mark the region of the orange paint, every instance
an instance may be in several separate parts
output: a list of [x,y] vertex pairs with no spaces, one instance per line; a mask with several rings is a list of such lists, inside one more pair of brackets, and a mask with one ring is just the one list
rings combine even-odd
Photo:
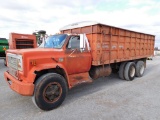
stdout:
[[61,33],[75,33],[79,34],[82,33],[86,33],[88,39],[91,47],[92,63],[92,65],[96,65],[94,66],[100,65],[114,63],[124,61],[132,60],[136,59],[145,58],[148,56],[149,56],[153,55],[154,51],[155,36],[153,35],[142,33],[125,29],[107,25],[101,24],[96,24],[94,25],[86,26],[70,29],[65,30],[61,30]]
[[27,34],[12,33],[10,33],[9,38],[9,49],[20,49],[24,48],[22,49],[29,48],[36,48],[37,47],[36,36],[35,35]]
[[[153,54],[154,48],[155,36],[153,35],[131,31],[120,28],[115,27],[101,24],[93,25],[82,27],[65,30],[62,30],[61,33],[86,33],[92,51],[87,50],[73,49],[66,48],[69,43],[69,39],[73,36],[78,36],[72,34],[67,37],[62,47],[58,49],[48,48],[21,49],[15,49],[15,44],[16,40],[20,36],[16,37],[13,33],[11,38],[15,40],[15,42],[11,43],[10,44],[13,49],[7,50],[6,54],[7,53],[15,54],[17,55],[21,55],[23,59],[22,61],[23,65],[23,71],[18,71],[18,77],[17,79],[11,75],[7,72],[4,73],[6,81],[10,80],[12,82],[11,89],[12,89],[20,94],[25,95],[32,95],[34,88],[34,83],[36,79],[37,73],[42,73],[39,71],[52,72],[56,72],[61,75],[65,78],[69,88],[71,88],[79,84],[86,82],[92,82],[89,76],[89,72],[91,68],[91,66],[108,65],[112,63],[116,63],[124,61],[128,61],[138,59],[145,58]],[[108,71],[107,75],[110,75],[111,69],[107,67],[109,69],[105,70]],[[99,70],[103,72],[104,68]]]
[[32,83],[28,83],[19,81],[9,74],[7,73],[9,72],[5,72],[4,75],[5,79],[12,90],[13,90],[18,93],[22,95],[29,96],[31,96],[33,94],[34,88],[34,84]]

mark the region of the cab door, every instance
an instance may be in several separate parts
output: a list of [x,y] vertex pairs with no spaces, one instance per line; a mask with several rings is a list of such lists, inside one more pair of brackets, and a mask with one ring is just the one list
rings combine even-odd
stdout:
[[91,66],[91,55],[90,51],[86,50],[88,49],[81,50],[80,47],[80,36],[76,35],[72,35],[70,38],[66,47],[66,68],[69,75],[74,74],[82,73],[85,72],[89,71],[89,70]]

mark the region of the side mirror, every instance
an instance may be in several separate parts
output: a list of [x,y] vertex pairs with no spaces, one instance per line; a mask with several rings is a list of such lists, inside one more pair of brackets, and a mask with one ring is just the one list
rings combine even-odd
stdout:
[[85,43],[84,34],[80,34],[80,49],[84,50],[85,48]]

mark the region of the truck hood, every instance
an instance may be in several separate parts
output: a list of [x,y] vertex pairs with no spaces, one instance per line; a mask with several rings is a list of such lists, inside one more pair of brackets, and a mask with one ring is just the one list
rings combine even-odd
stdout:
[[29,55],[31,57],[42,56],[40,57],[49,56],[51,57],[52,55],[56,56],[54,55],[59,55],[63,53],[64,53],[63,49],[59,49],[47,48],[33,48],[31,49],[13,49],[15,50],[11,49],[10,49],[5,52],[9,53],[18,54],[24,56]]

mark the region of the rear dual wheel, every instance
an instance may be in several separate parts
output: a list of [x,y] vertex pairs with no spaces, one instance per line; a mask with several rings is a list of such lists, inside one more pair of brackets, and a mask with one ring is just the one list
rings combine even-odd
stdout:
[[138,61],[136,64],[136,76],[138,77],[142,77],[144,73],[145,67],[145,66],[143,61]]
[[134,62],[128,62],[125,67],[124,72],[124,78],[129,81],[133,80],[135,77],[136,70],[136,66]]
[[144,62],[143,61],[139,61],[135,64],[134,62],[130,62],[126,63],[126,62],[121,63],[119,70],[119,76],[122,80],[123,79],[130,81],[134,79],[136,77],[134,76],[141,77],[142,77],[144,73],[145,65],[144,67]]
[[125,62],[121,63],[119,70],[119,78],[123,80],[125,79],[124,76],[124,70],[127,63],[128,62]]
[[121,63],[119,70],[119,76],[121,79],[130,81],[134,79],[135,75],[136,67],[135,68],[135,63],[133,62],[125,62]]

